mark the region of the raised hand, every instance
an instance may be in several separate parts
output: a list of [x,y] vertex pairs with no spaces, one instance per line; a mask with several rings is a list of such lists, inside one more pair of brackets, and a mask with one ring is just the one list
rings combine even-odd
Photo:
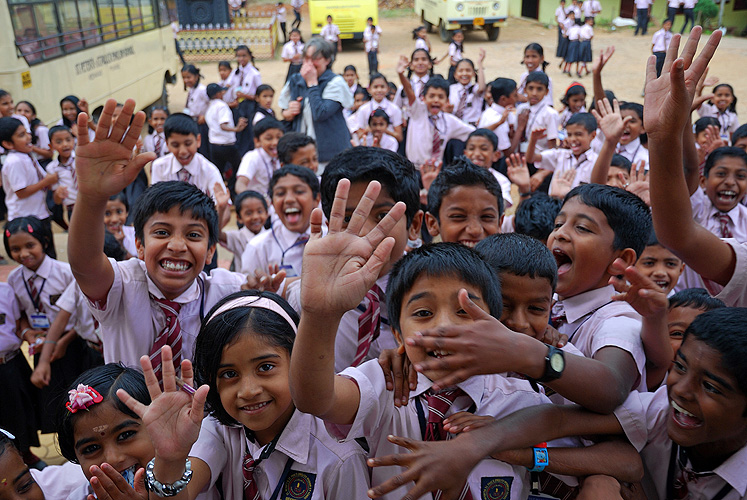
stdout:
[[550,191],[552,192],[552,196],[558,198],[564,198],[573,187],[573,182],[576,176],[577,172],[575,169],[571,169],[561,172],[556,172],[553,176],[551,183]]
[[520,194],[530,192],[531,188],[531,181],[529,171],[524,157],[520,154],[515,153],[506,158],[508,178],[518,187]]
[[538,127],[531,130],[531,138],[536,140],[537,141],[547,136],[547,129],[543,127]]
[[405,354],[404,346],[393,349],[384,349],[379,356],[378,361],[384,373],[387,391],[394,391],[394,403],[396,407],[406,406],[409,399],[409,394],[411,390],[415,390],[417,385],[417,373],[412,367],[408,358]]
[[130,486],[118,471],[108,463],[104,463],[100,466],[91,466],[90,471],[92,475],[90,483],[93,488],[95,495],[88,495],[87,500],[148,500],[148,492],[144,484],[145,469],[138,469],[135,474],[134,480],[134,488]]
[[400,56],[400,57],[396,66],[396,71],[398,74],[402,74],[406,71],[409,66],[409,59],[405,56]]
[[362,234],[364,225],[382,187],[377,181],[370,182],[345,228],[347,201],[351,182],[343,178],[338,184],[328,223],[328,234],[322,238],[322,211],[318,207],[312,212],[310,225],[311,236],[304,250],[301,286],[301,301],[304,313],[342,316],[345,312],[356,307],[378,278],[380,270],[389,260],[395,241],[389,235],[404,215],[405,203],[397,202],[382,220],[366,234]]
[[604,98],[602,101],[598,101],[596,109],[591,110],[593,115],[597,121],[598,126],[602,131],[606,139],[616,143],[620,140],[627,124],[633,118],[630,116],[622,117],[618,101],[615,99],[611,106],[608,99]]
[[[110,98],[105,104],[96,128],[94,141],[90,142],[87,133],[79,133],[75,162],[80,194],[101,200],[105,200],[121,191],[132,182],[145,165],[156,158],[155,153],[148,152],[132,157],[132,151],[136,144],[145,121],[145,114],[141,110],[133,115],[135,101],[131,99],[126,100],[122,110],[116,121],[112,125],[112,115],[116,106],[116,101]],[[80,130],[86,130],[88,117],[85,113],[79,113],[77,124]]]
[[[668,308],[668,300],[666,294],[654,281],[644,275],[634,266],[626,266],[622,259],[616,259],[612,266],[614,274],[609,281],[619,293],[611,299],[615,301],[626,301],[642,316],[647,317],[660,314]],[[624,275],[625,279],[619,279],[617,275]]]
[[637,165],[633,165],[630,175],[630,181],[625,188],[628,191],[636,195],[644,201],[650,207],[650,185],[648,180],[648,176],[645,170],[646,161],[640,160]]
[[593,69],[593,73],[601,73],[601,72],[606,64],[610,59],[615,51],[615,46],[611,46],[605,48],[600,51],[599,57],[596,64]]

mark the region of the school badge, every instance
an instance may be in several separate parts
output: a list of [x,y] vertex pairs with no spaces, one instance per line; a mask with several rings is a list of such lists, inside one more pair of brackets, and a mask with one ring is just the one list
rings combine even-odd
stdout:
[[481,477],[481,500],[510,500],[510,489],[513,478],[511,477]]
[[316,474],[305,472],[300,472],[291,470],[291,471],[284,485],[283,500],[309,500],[311,497],[314,489]]
[[0,325],[1,325],[5,324],[6,320],[6,314],[4,313],[0,313]]
[[50,304],[54,306],[58,300],[61,296],[61,294],[57,294],[55,295],[50,295]]

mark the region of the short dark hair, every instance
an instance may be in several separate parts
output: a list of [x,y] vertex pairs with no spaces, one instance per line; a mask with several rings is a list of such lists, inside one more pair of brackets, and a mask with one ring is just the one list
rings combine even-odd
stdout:
[[708,155],[703,170],[703,176],[708,177],[711,170],[720,159],[728,157],[741,159],[747,167],[747,152],[740,148],[731,146],[725,146],[716,149]]
[[70,128],[64,125],[56,125],[48,129],[48,137],[50,141],[51,141],[55,133],[62,132],[66,132],[72,135],[72,132]]
[[539,71],[530,72],[525,81],[527,85],[530,83],[538,83],[545,86],[547,88],[549,88],[549,78],[545,72]]
[[275,92],[273,88],[273,87],[268,84],[262,84],[257,87],[255,94],[258,98],[263,92],[265,92],[269,91],[274,93]]
[[266,132],[270,130],[277,129],[284,133],[284,128],[280,122],[274,118],[270,117],[267,117],[262,119],[254,125],[254,137],[258,139]]
[[16,118],[10,117],[2,117],[0,120],[0,144],[7,141],[12,143],[13,137],[18,128],[23,126],[22,122]]
[[688,288],[680,291],[672,295],[669,299],[668,307],[671,309],[679,307],[690,308],[706,311],[727,307],[725,303],[719,299],[711,296],[709,292],[703,288]]
[[440,89],[444,91],[448,97],[450,89],[450,85],[447,80],[439,76],[435,76],[430,78],[424,85],[422,95],[426,95],[429,89]]
[[717,127],[720,131],[721,127],[721,124],[717,118],[709,116],[705,117],[702,117],[695,121],[694,125],[694,133],[698,134],[706,130],[708,126],[712,125]]
[[487,169],[475,165],[469,160],[463,157],[456,160],[456,162],[442,169],[432,183],[428,191],[428,212],[438,220],[440,208],[444,198],[453,189],[460,186],[480,186],[485,188],[491,195],[495,196],[500,218],[504,210],[502,190],[497,180]]
[[550,250],[538,240],[529,236],[516,233],[492,234],[476,244],[475,249],[495,272],[500,276],[504,273],[509,273],[519,276],[528,276],[532,278],[544,278],[548,280],[554,293],[557,282],[557,264]]
[[610,227],[614,231],[613,249],[620,250],[631,248],[636,252],[636,256],[640,256],[646,245],[652,228],[652,220],[650,210],[643,200],[636,195],[619,188],[600,184],[584,184],[572,189],[564,199],[564,205],[572,199],[577,197],[581,203],[600,210],[605,216]]
[[250,190],[246,190],[236,195],[234,203],[237,215],[240,215],[241,207],[244,201],[250,198],[258,199],[262,204],[266,210],[268,210],[268,206],[266,198],[262,195],[256,191]]
[[732,144],[736,143],[739,140],[745,137],[747,137],[747,124],[741,124],[732,135],[731,140]]
[[[174,133],[182,135],[193,135],[197,138],[200,134],[199,127],[193,118],[183,113],[174,113],[167,118],[164,124],[164,136],[166,140]],[[203,140],[207,140],[207,138],[202,138]]]
[[105,230],[105,234],[103,250],[104,253],[107,257],[112,258],[117,261],[121,261],[126,260],[127,252],[122,245],[116,238],[114,235],[107,230]]
[[624,170],[628,173],[630,173],[632,168],[632,164],[630,160],[623,156],[615,153],[612,157],[610,166],[620,168]]
[[383,118],[387,124],[391,123],[390,117],[389,116],[383,108],[378,108],[369,116],[368,120],[369,124],[373,118]]
[[206,402],[206,411],[224,425],[231,426],[240,425],[229,414],[222,405],[217,388],[217,380],[218,368],[225,349],[235,342],[240,335],[249,333],[260,336],[272,345],[286,350],[291,354],[295,336],[294,328],[279,314],[267,309],[255,307],[234,307],[212,318],[216,311],[226,303],[240,297],[253,297],[270,299],[281,307],[297,326],[299,321],[298,315],[283,298],[273,293],[254,290],[245,290],[228,295],[214,305],[203,320],[194,347],[194,360],[195,380],[197,385],[207,384],[210,388]]
[[597,121],[591,113],[584,112],[582,113],[577,113],[571,116],[566,125],[566,127],[573,125],[581,125],[589,133],[596,132],[597,128]]
[[125,207],[128,212],[129,212],[130,208],[126,193],[124,190],[123,190],[109,197],[109,201],[120,201]]
[[322,175],[321,186],[321,201],[324,214],[329,220],[338,182],[346,177],[352,183],[360,182],[367,183],[374,180],[378,181],[395,202],[403,201],[406,205],[405,215],[409,226],[420,209],[419,182],[419,176],[413,164],[406,158],[386,149],[360,146],[355,148],[350,148],[337,154],[327,165]]
[[708,311],[696,317],[684,333],[683,344],[691,336],[719,352],[721,356],[721,367],[733,375],[737,382],[739,391],[747,396],[747,308],[729,308],[725,307]]
[[316,197],[320,191],[320,186],[319,181],[315,173],[311,169],[292,164],[287,164],[282,167],[273,173],[272,177],[269,184],[269,194],[271,198],[275,186],[280,179],[286,176],[291,175],[295,176],[308,185],[312,192],[313,197]]
[[634,102],[625,101],[620,104],[620,111],[629,110],[634,111],[642,122],[643,122],[644,109],[642,104]]
[[517,84],[515,80],[508,78],[499,77],[490,83],[490,90],[493,100],[497,103],[500,98],[504,96],[509,97],[517,88]]
[[488,140],[492,145],[495,152],[498,148],[498,139],[496,134],[492,131],[488,129],[484,128],[478,128],[469,134],[466,143],[473,137],[482,137]]
[[219,232],[218,216],[213,199],[193,185],[182,181],[165,181],[154,184],[145,190],[134,205],[133,223],[136,238],[143,241],[145,223],[156,213],[166,213],[174,207],[179,206],[181,215],[189,211],[193,219],[205,221],[208,229],[208,247],[217,244]]
[[495,273],[475,250],[458,243],[436,243],[422,246],[406,254],[393,265],[387,291],[388,298],[387,307],[391,329],[400,331],[400,321],[402,305],[405,296],[419,277],[425,275],[432,277],[441,276],[453,276],[481,290],[484,302],[488,307],[491,317],[500,318],[502,310],[502,302],[499,282]]
[[535,238],[541,241],[546,241],[554,228],[555,220],[563,202],[542,192],[536,192],[520,203],[515,212],[514,221],[514,226],[515,232]]
[[[83,372],[67,389],[75,389],[79,384],[88,385],[98,392],[103,398],[102,404],[109,402],[119,411],[139,421],[140,417],[127,407],[119,398],[116,393],[118,389],[124,389],[132,398],[145,405],[149,405],[151,401],[143,373],[133,368],[127,367],[120,363],[109,363]],[[57,419],[56,428],[60,452],[69,462],[78,463],[75,447],[74,424],[77,416],[88,412],[71,413],[65,406],[62,399],[56,409]],[[140,432],[146,432],[144,424]]]
[[383,79],[384,83],[388,85],[388,80],[385,75],[381,73],[375,72],[370,75],[369,80],[369,87],[373,82],[378,79]]
[[298,149],[302,148],[310,144],[316,145],[315,139],[301,132],[288,132],[283,135],[278,142],[277,148],[278,152],[278,158],[282,164],[286,164],[291,163],[292,157]]

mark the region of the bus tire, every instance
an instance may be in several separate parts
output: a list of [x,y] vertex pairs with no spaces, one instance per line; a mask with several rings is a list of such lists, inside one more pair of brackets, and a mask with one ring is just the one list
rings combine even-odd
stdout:
[[439,30],[440,38],[443,43],[450,43],[451,41],[451,31],[447,29],[445,24],[442,20],[439,25]]
[[433,31],[433,24],[426,20],[424,16],[424,11],[421,11],[421,21],[424,26],[425,26],[427,33],[432,33]]
[[495,41],[498,39],[500,31],[500,27],[494,26],[489,26],[484,28],[487,34],[489,42],[490,41]]

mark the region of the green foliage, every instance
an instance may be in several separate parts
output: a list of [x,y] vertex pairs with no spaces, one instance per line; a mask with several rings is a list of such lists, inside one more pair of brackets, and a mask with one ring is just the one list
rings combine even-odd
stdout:
[[710,20],[717,17],[719,12],[719,6],[712,0],[699,0],[697,4],[694,9],[694,12],[697,18],[702,20],[703,25],[708,25]]

